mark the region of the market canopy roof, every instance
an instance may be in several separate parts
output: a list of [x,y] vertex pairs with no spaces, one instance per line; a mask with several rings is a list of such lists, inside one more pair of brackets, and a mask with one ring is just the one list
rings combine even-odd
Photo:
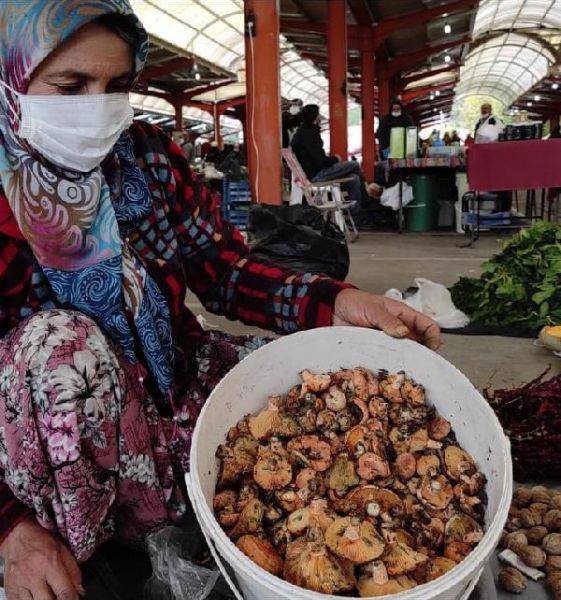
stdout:
[[484,94],[496,98],[508,107],[547,77],[553,66],[559,62],[559,51],[561,40],[561,2],[557,0],[482,0],[476,17],[473,36],[475,41],[460,72],[460,81],[457,91],[457,99],[476,94]]
[[[201,93],[190,95],[193,100],[216,102],[246,95],[243,80],[245,61],[243,0],[186,0],[182,2],[164,2],[153,0],[132,0],[133,8],[147,29],[153,44],[175,55],[166,57],[150,55],[147,68],[160,77],[150,78],[145,92],[183,93],[190,90],[194,92],[201,87]],[[327,102],[327,81],[317,68],[294,52],[292,44],[281,37],[281,94],[286,98],[298,97],[325,107]],[[133,105],[140,109],[162,109],[164,103],[168,105],[167,112],[174,111],[164,99],[157,103],[147,95],[135,94],[132,98]],[[177,55],[193,60],[180,68],[166,72],[166,65],[175,66],[171,62]],[[205,91],[203,84],[217,84],[212,90]],[[199,72],[199,78],[194,80],[193,63]],[[185,113],[190,114],[198,109],[187,108]],[[218,85],[228,84],[225,88]]]

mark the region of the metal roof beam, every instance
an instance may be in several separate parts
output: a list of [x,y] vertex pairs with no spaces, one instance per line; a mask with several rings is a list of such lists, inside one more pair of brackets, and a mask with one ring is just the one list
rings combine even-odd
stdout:
[[347,0],[348,5],[357,22],[361,25],[370,25],[374,23],[374,16],[366,0]]
[[462,38],[435,46],[430,46],[418,51],[400,55],[388,62],[387,71],[387,75],[391,77],[395,75],[405,68],[409,67],[412,68],[416,65],[422,62],[433,55],[463,44],[469,43],[471,40],[471,36],[466,36]]
[[454,82],[449,82],[438,85],[425,86],[418,88],[411,89],[406,91],[402,94],[404,103],[407,103],[424,96],[430,96],[430,94],[437,92],[441,92],[445,90],[450,90],[454,88],[456,84],[456,80],[452,81]]
[[375,42],[375,46],[379,46],[390,36],[395,32],[399,30],[411,28],[421,25],[442,15],[448,13],[448,14],[479,6],[479,0],[457,0],[454,2],[419,11],[406,15],[388,18],[382,20],[375,25],[373,31]]
[[458,70],[459,66],[455,64],[440,68],[404,77],[401,79],[402,83],[406,86],[431,77],[443,74],[449,72]]
[[160,77],[183,69],[190,68],[193,64],[194,60],[191,58],[181,57],[177,57],[157,65],[149,66],[144,69],[139,80],[141,82],[148,82],[153,79],[156,79]]

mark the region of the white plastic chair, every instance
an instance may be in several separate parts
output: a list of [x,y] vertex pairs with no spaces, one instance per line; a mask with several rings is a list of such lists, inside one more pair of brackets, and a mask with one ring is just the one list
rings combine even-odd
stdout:
[[359,234],[350,210],[357,203],[353,201],[347,201],[344,194],[341,190],[341,184],[351,181],[351,178],[343,178],[320,182],[311,182],[308,178],[291,148],[282,148],[282,155],[292,173],[292,184],[300,189],[308,204],[317,208],[324,214],[325,218],[330,219],[341,229],[349,241],[353,242],[358,238]]

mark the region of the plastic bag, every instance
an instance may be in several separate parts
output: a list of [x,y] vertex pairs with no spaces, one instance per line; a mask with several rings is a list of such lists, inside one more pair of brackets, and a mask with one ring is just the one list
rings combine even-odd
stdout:
[[440,327],[447,329],[455,329],[464,327],[468,325],[470,320],[468,316],[457,308],[452,301],[451,294],[447,288],[442,285],[423,278],[414,279],[415,287],[410,289],[404,294],[398,290],[392,288],[386,292],[385,296],[404,302],[414,309],[430,317],[438,323]]
[[303,205],[286,206],[252,205],[249,214],[248,231],[252,257],[276,263],[298,271],[327,275],[343,282],[348,273],[350,262],[348,248],[344,234],[334,223],[325,220],[321,212],[315,207]]
[[[393,186],[385,189],[380,199],[381,204],[395,211],[399,209],[399,182]],[[402,197],[402,206],[405,207],[414,199],[413,194],[413,188],[405,182],[401,184],[403,185]]]
[[153,569],[153,575],[146,585],[144,592],[144,600],[204,600],[214,588],[220,575],[219,570],[211,570],[193,563],[190,559],[197,555],[203,542],[201,532],[171,526],[149,536],[147,542],[149,554]]
[[499,135],[503,130],[502,122],[498,118],[491,115],[485,122],[481,124],[477,130],[475,142],[478,143],[489,143],[498,141]]

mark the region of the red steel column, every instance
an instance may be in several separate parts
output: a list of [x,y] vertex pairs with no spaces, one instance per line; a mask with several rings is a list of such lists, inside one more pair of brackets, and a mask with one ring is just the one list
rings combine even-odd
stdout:
[[348,155],[348,131],[347,108],[347,34],[346,11],[346,0],[329,0],[328,5],[327,37],[328,53],[329,108],[330,136],[330,153],[339,155],[342,160],[346,160]]
[[183,102],[177,99],[173,99],[173,105],[175,112],[175,131],[183,131],[182,110],[183,106]]
[[[361,93],[362,115],[362,169],[367,181],[371,181],[374,176],[374,169],[376,157],[376,144],[374,132],[374,106],[375,96],[374,92],[375,64],[374,52],[368,48],[367,40],[363,40],[361,51]],[[367,31],[362,33],[367,36]]]
[[380,118],[388,114],[390,109],[390,82],[389,77],[385,74],[380,74],[378,82],[379,94],[378,98],[379,104],[379,116]]
[[[244,0],[245,30],[246,86],[246,126],[247,134],[246,147],[253,201],[268,204],[282,204],[281,169],[280,59],[279,38],[279,15],[278,0]],[[253,23],[253,36],[248,35],[248,24]]]

